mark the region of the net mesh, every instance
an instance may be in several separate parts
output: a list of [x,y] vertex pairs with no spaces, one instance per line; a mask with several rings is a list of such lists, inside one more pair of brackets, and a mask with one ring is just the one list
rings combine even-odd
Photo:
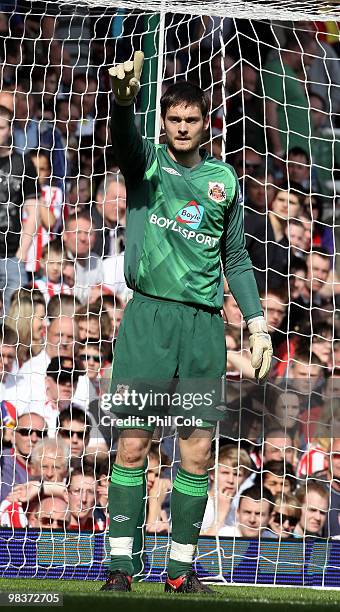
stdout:
[[[212,539],[201,540],[197,568],[208,578],[236,582],[293,582],[301,569],[301,584],[309,584],[300,560],[286,562],[284,541],[295,529],[303,547],[317,537],[324,538],[311,563],[317,584],[326,584],[329,572],[329,538],[339,538],[340,470],[337,426],[340,367],[338,221],[340,100],[338,3],[219,2],[202,4],[146,1],[141,12],[134,2],[113,2],[103,9],[92,3],[67,4],[33,3],[0,13],[1,94],[0,108],[0,276],[3,294],[1,409],[2,435],[0,523],[11,540],[15,527],[38,529],[30,563],[32,577],[51,570],[51,575],[98,577],[110,554],[98,539],[108,525],[108,482],[117,444],[117,432],[102,409],[109,382],[115,342],[125,306],[131,295],[123,277],[126,189],[112,152],[109,129],[111,98],[107,67],[131,57],[133,50],[142,48],[147,56],[136,117],[144,136],[159,140],[159,98],[167,85],[184,78],[199,83],[208,95],[212,122],[204,145],[210,153],[235,165],[244,197],[246,238],[274,346],[274,363],[267,387],[255,385],[250,364],[248,336],[239,310],[226,285],[225,303],[227,348],[226,382],[229,411],[214,440],[214,459],[211,463],[209,500],[201,532]],[[169,495],[180,460],[175,432],[169,427],[157,431],[148,466],[146,577],[164,579],[171,529]],[[13,550],[0,564],[4,576],[29,570]],[[249,573],[241,567],[249,546],[253,556],[259,559]],[[53,551],[46,544],[45,528],[55,530]],[[262,550],[267,537],[275,539],[276,545]],[[239,536],[254,540],[242,548]]]

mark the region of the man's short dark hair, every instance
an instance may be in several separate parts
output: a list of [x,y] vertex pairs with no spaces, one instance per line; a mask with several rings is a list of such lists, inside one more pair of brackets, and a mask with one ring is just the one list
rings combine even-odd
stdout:
[[70,485],[73,478],[77,476],[81,476],[85,477],[88,476],[93,478],[96,479],[96,476],[94,466],[83,462],[83,465],[80,467],[75,467],[72,471],[69,480],[69,485]]
[[306,262],[300,257],[291,257],[290,264],[290,275],[295,272],[300,271],[302,271],[307,275],[308,270]]
[[321,247],[316,247],[318,248],[314,250],[314,248],[309,254],[310,256],[315,255],[317,255],[323,258],[328,260],[329,264],[331,256],[329,252],[325,248]]
[[204,119],[208,113],[208,103],[204,91],[196,84],[186,81],[180,81],[168,87],[168,88],[162,96],[160,101],[161,107],[161,117],[164,119],[169,108],[175,106],[182,104],[191,105],[195,105],[199,107],[202,113]]
[[79,300],[76,296],[72,295],[62,294],[57,294],[50,299],[47,309],[47,316],[50,321],[51,322],[56,319],[61,317],[63,315],[67,316],[71,309],[72,317],[77,309],[81,304]]
[[306,165],[308,165],[310,164],[310,160],[309,156],[306,151],[303,148],[296,146],[291,148],[288,151],[288,160],[292,155],[295,156],[300,156],[304,157],[306,161]]
[[76,421],[86,425],[87,429],[87,435],[89,435],[91,428],[91,424],[84,410],[79,407],[75,405],[71,405],[60,412],[58,417],[59,425],[60,427],[64,427],[65,423],[68,422],[73,423],[71,422]]
[[256,482],[261,482],[261,477],[267,475],[274,475],[279,477],[283,477],[287,478],[290,482],[292,490],[296,487],[296,480],[294,471],[293,467],[290,463],[283,460],[269,460],[263,468],[262,473],[257,474]]
[[75,222],[77,227],[78,220],[85,220],[89,222],[91,226],[92,231],[93,230],[97,229],[95,223],[94,223],[89,211],[85,210],[81,210],[77,215],[70,215],[65,222],[65,230],[68,230],[71,223]]
[[261,487],[260,485],[254,485],[249,488],[243,491],[242,495],[240,496],[239,507],[240,508],[243,499],[247,498],[255,501],[259,501],[264,500],[269,502],[270,506],[275,506],[274,498],[270,490],[265,487]]

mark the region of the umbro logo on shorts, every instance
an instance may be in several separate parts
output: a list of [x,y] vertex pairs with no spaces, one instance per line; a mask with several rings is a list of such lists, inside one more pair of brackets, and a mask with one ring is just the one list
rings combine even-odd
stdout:
[[170,167],[162,167],[163,171],[164,170],[171,175],[181,176],[181,174],[176,170]]
[[111,518],[113,519],[110,520],[117,522],[123,522],[131,519],[129,517],[122,515],[117,515]]
[[198,523],[194,523],[193,526],[200,529],[202,526],[202,522],[196,522]]

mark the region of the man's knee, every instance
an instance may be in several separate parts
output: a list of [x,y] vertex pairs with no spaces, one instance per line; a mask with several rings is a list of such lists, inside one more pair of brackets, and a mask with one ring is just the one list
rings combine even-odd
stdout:
[[184,469],[190,472],[199,474],[203,473],[207,470],[211,456],[211,439],[210,435],[201,436],[194,436],[189,439],[180,441],[181,458],[181,462]]
[[117,463],[122,466],[130,468],[143,466],[143,465],[151,444],[151,433],[138,430],[124,430],[120,436],[118,444],[117,455]]

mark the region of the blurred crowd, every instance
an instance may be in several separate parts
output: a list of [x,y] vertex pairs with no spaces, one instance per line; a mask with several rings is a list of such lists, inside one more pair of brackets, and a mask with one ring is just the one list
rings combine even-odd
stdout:
[[[1,454],[0,465],[0,526],[102,531],[108,526],[107,498],[110,470],[115,454],[117,430],[104,424],[100,398],[108,390],[116,337],[127,301],[132,297],[123,277],[127,190],[112,153],[109,125],[111,98],[107,67],[131,56],[133,49],[144,48],[151,17],[137,11],[89,9],[76,17],[81,34],[72,31],[72,21],[37,3],[35,9],[0,14],[0,258],[1,324],[0,347]],[[247,330],[237,304],[225,284],[224,318],[227,350],[226,379],[231,398],[211,463],[209,497],[201,534],[252,537],[340,537],[340,433],[337,428],[340,388],[340,302],[339,227],[337,223],[340,158],[335,132],[340,126],[339,31],[325,22],[273,23],[168,14],[165,21],[163,88],[183,77],[199,83],[208,93],[211,110],[211,126],[203,144],[212,154],[234,165],[243,192],[246,240],[275,350],[267,397],[253,387]],[[148,532],[170,531],[169,494],[176,469],[178,451],[173,431],[160,431],[148,456],[146,527]],[[144,132],[153,106],[147,76],[137,106],[137,117]]]

